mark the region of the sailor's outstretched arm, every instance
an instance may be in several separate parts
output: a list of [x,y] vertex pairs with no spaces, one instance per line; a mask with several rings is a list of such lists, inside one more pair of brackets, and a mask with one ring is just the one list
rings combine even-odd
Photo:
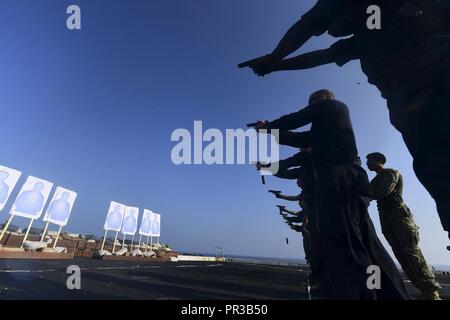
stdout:
[[300,70],[304,70],[331,63],[335,63],[340,66],[342,66],[350,61],[361,58],[360,57],[355,37],[341,40],[333,44],[330,48],[311,52],[300,55],[292,58],[286,59],[280,62],[275,66],[274,71]]
[[278,164],[279,164],[279,168],[282,170],[286,170],[293,167],[297,167],[303,165],[305,160],[305,155],[303,152],[299,152],[295,154],[294,155],[283,160],[280,160]]
[[275,64],[297,50],[305,44],[308,40],[314,36],[318,36],[326,32],[333,22],[339,18],[339,16],[344,13],[346,8],[343,0],[335,0],[331,1],[327,0],[318,0],[316,5],[298,20],[285,34],[272,53],[254,63],[250,66],[258,75],[263,76],[270,73],[272,71]]
[[283,179],[294,180],[298,178],[301,173],[301,169],[298,167],[303,164],[305,160],[305,156],[303,152],[300,152],[286,159],[281,160],[277,162],[269,163],[265,163],[257,162],[257,170],[263,170],[266,168],[278,168],[277,172],[273,174],[276,177]]
[[281,179],[292,180],[296,180],[300,176],[301,172],[300,168],[296,168],[292,169],[284,170],[279,170],[274,176]]
[[291,228],[293,230],[297,232],[302,232],[302,226],[293,224],[294,223],[287,222],[287,223]]
[[274,71],[304,70],[327,64],[334,62],[333,57],[329,49],[325,49],[323,50],[319,50],[307,53],[291,58],[283,60],[274,67]]
[[297,167],[302,166],[305,160],[305,155],[301,152],[299,152],[294,155],[285,159],[283,159],[277,162],[261,165],[260,164],[260,168],[265,168],[263,167],[270,168],[268,167],[274,166],[278,167],[278,172],[285,172],[289,170],[289,169],[293,167]]
[[284,195],[280,193],[276,195],[276,198],[288,201],[299,201],[299,200],[301,197],[301,195],[292,196]]
[[328,1],[330,0],[318,0],[316,4],[306,13],[288,30],[272,53],[272,56],[277,59],[282,59],[302,47],[308,40],[314,36],[319,36],[326,32],[333,23],[336,20],[345,13],[346,7],[344,1],[338,0]]
[[326,32],[326,28],[322,27],[318,27],[315,20],[313,19],[303,17],[289,28],[271,54],[271,58],[276,61],[284,58],[297,50],[301,47],[311,38],[316,35],[320,35]]
[[240,64],[239,67],[249,67],[259,76],[264,76],[271,73],[274,69],[274,66],[286,57],[298,49],[317,33],[316,28],[312,20],[302,18],[297,22],[288,30],[274,50],[271,53],[259,58],[254,59]]
[[296,216],[294,217],[286,217],[285,220],[290,223],[301,223],[303,222],[301,217]]
[[308,131],[300,132],[296,132],[281,130],[279,133],[279,137],[278,142],[279,144],[296,148],[306,148],[311,147],[311,133]]
[[296,211],[290,210],[286,208],[282,208],[282,211],[291,215],[296,216],[301,216],[302,212],[303,211]]
[[280,144],[284,144],[291,136],[298,134],[299,133],[289,133],[285,134],[283,131],[293,130],[311,123],[316,117],[316,116],[320,115],[319,108],[313,108],[309,106],[298,111],[281,117],[273,121],[265,123],[265,128],[270,129],[276,129],[280,130]]

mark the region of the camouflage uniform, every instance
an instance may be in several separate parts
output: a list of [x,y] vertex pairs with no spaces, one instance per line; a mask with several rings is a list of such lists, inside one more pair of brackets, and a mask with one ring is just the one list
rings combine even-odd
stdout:
[[413,220],[412,214],[410,210],[405,204],[402,197],[403,189],[403,179],[401,175],[398,171],[391,169],[383,169],[371,182],[371,186],[373,198],[377,200],[377,204],[379,212],[382,231],[386,239],[391,246],[396,257],[409,279],[422,293],[427,292],[433,292],[441,288],[435,279],[435,276],[428,266],[422,253],[418,246],[419,238],[419,229]]

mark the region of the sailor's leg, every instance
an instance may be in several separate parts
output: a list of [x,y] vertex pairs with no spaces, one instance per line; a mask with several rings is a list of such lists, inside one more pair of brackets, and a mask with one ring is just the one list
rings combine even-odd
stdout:
[[418,245],[419,241],[419,234],[417,225],[413,221],[410,211],[406,206],[401,206],[380,214],[382,225],[383,234],[391,246],[396,257],[412,284],[424,294],[430,295],[440,289],[440,287],[435,278],[434,274],[429,267]]

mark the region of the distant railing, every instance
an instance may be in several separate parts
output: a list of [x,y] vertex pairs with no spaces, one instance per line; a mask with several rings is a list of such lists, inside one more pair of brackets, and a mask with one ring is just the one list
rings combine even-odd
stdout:
[[288,266],[301,267],[305,267],[306,265],[305,263],[297,262],[288,262],[269,260],[260,260],[254,259],[238,258],[234,258],[229,257],[225,258],[226,263],[227,262],[239,263],[248,264],[269,265],[276,266]]
[[216,247],[215,250],[215,256],[217,261],[225,261],[224,252],[223,248],[221,247]]

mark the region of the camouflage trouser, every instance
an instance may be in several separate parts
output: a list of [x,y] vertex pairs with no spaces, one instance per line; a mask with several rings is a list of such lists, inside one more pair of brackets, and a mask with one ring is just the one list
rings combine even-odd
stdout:
[[434,291],[440,289],[440,285],[436,282],[434,273],[430,270],[422,253],[418,245],[419,237],[418,226],[414,223],[412,215],[408,207],[404,204],[399,204],[388,208],[379,209],[382,231],[386,239],[391,246],[393,251],[403,270],[414,286],[423,292]]

